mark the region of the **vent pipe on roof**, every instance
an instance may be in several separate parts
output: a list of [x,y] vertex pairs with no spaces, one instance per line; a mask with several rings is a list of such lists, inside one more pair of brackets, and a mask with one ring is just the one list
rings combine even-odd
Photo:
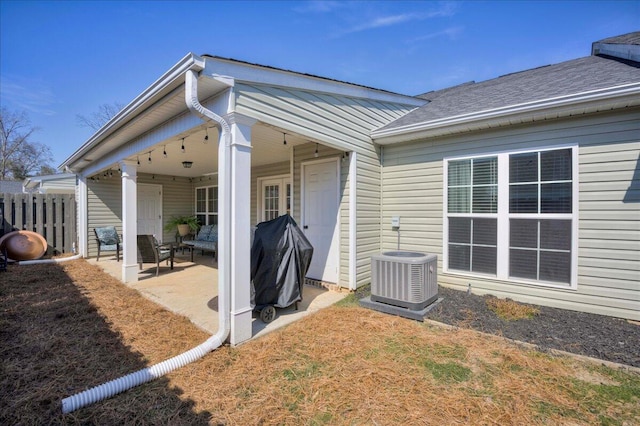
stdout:
[[187,70],[185,76],[185,100],[190,110],[205,120],[215,122],[221,129],[221,141],[219,141],[219,187],[221,204],[219,202],[219,241],[222,245],[219,249],[219,292],[218,296],[219,326],[218,332],[200,345],[184,353],[162,362],[66,398],[62,400],[62,413],[68,413],[83,407],[110,397],[134,387],[160,377],[174,370],[197,360],[221,346],[228,337],[230,332],[230,262],[229,255],[231,251],[230,233],[231,229],[230,203],[224,201],[229,199],[231,180],[229,164],[230,160],[230,152],[231,134],[229,124],[221,117],[202,106],[198,101],[197,90],[197,73],[192,70]]

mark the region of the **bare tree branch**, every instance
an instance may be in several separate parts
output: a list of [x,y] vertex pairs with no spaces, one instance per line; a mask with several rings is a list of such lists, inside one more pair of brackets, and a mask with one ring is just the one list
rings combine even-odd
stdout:
[[98,107],[98,111],[92,113],[88,115],[78,114],[76,116],[76,121],[79,126],[84,127],[88,127],[96,131],[97,131],[113,117],[123,108],[122,104],[116,102],[112,104],[103,104]]
[[20,180],[39,171],[43,167],[50,167],[49,165],[53,160],[50,148],[42,144],[28,141],[37,128],[31,126],[31,123],[25,112],[16,113],[3,108],[0,111],[0,180],[9,180],[11,179]]

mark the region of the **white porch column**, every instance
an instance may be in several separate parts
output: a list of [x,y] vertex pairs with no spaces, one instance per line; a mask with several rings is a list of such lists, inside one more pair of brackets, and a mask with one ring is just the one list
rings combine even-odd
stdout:
[[232,346],[252,338],[252,309],[250,303],[250,221],[251,155],[251,126],[257,121],[237,114],[230,114],[225,118],[231,127],[231,165],[231,207],[231,269],[230,273],[231,295],[231,332],[230,339]]
[[88,191],[86,181],[87,180],[86,176],[78,175],[75,193],[77,209],[77,241],[78,245],[76,254],[81,254],[83,258],[88,258],[88,252]]
[[122,174],[122,241],[123,246],[122,267],[122,282],[138,282],[137,245],[137,166],[136,162],[126,160],[120,162]]

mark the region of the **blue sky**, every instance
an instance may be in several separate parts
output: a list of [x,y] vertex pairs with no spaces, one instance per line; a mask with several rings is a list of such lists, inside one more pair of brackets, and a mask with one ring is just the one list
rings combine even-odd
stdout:
[[0,106],[13,111],[26,111],[33,126],[40,128],[30,140],[51,146],[57,166],[89,138],[93,131],[77,126],[76,114],[88,115],[104,103],[128,103],[187,53],[210,54],[337,79],[409,95],[413,95],[470,81],[482,81],[509,73],[590,55],[591,42],[640,29],[640,1],[468,2],[386,1],[364,2],[312,1],[308,2],[108,1],[22,1],[0,0]]

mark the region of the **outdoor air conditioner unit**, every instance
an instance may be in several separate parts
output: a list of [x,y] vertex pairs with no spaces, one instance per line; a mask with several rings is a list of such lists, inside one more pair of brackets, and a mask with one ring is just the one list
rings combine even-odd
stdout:
[[413,310],[421,310],[438,299],[437,270],[437,255],[430,255],[422,253],[412,252],[393,251],[372,256],[372,272],[371,301],[407,308]]

